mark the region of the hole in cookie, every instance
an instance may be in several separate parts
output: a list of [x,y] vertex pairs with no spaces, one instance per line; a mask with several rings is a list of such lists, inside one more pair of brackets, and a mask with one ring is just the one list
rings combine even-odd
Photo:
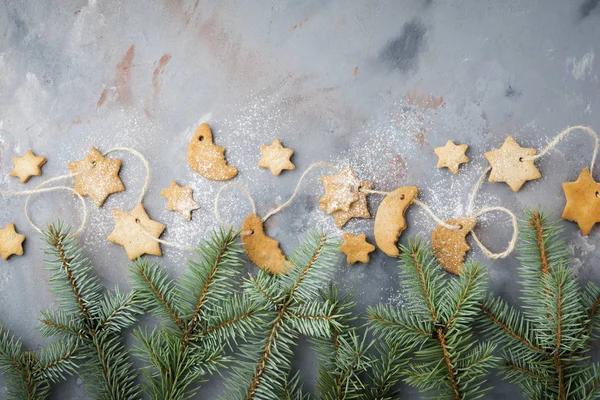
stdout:
[[135,221],[137,224],[140,224],[141,222],[139,218],[136,218]]
[[92,161],[91,163],[92,167],[95,167],[97,165],[97,161]]
[[204,136],[200,135],[202,136],[199,136],[198,140],[201,141],[205,140],[204,139]]
[[404,200],[405,199],[405,195],[403,194],[401,194],[400,197],[401,200]]
[[524,162],[523,157],[520,157],[518,158],[519,162],[523,162],[523,160]]
[[463,225],[461,224],[457,224],[458,230],[459,230],[463,229]]
[[597,198],[600,198],[600,192],[598,191],[597,190],[595,194]]

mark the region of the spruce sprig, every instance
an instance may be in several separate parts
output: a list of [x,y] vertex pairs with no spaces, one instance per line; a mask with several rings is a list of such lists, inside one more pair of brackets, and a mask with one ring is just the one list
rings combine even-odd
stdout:
[[131,268],[134,291],[144,304],[161,319],[163,326],[154,330],[138,329],[134,334],[140,344],[135,353],[146,362],[144,388],[149,397],[158,400],[180,400],[192,398],[206,374],[216,372],[227,360],[224,349],[238,338],[243,339],[267,322],[265,315],[253,300],[236,295],[236,279],[243,267],[243,251],[237,240],[238,234],[231,229],[220,229],[212,234],[198,249],[199,260],[190,260],[188,270],[179,282],[175,282],[163,267],[140,259]]
[[248,278],[245,285],[247,295],[269,311],[270,323],[247,344],[240,348],[245,360],[233,370],[228,380],[229,391],[226,398],[235,399],[262,399],[266,400],[284,398],[300,399],[305,397],[301,390],[297,375],[291,375],[291,360],[293,356],[293,348],[300,334],[312,337],[331,338],[333,329],[343,328],[339,321],[342,316],[335,313],[336,305],[321,298],[320,292],[330,281],[331,273],[336,262],[338,244],[323,233],[314,230],[309,232],[290,259],[290,270],[285,275],[272,275],[262,270],[254,277]]
[[486,274],[482,267],[474,263],[467,263],[461,276],[457,278],[445,276],[435,260],[431,251],[420,241],[412,242],[406,247],[402,246],[399,265],[401,270],[402,286],[411,302],[401,307],[381,304],[368,309],[370,323],[378,336],[386,339],[385,350],[402,352],[402,348],[414,349],[414,361],[409,364],[406,372],[402,375],[397,367],[402,364],[401,357],[391,354],[385,364],[374,372],[379,375],[380,399],[389,396],[393,381],[380,383],[385,373],[391,381],[404,375],[404,381],[422,391],[437,393],[442,398],[462,399],[483,397],[489,389],[484,386],[486,375],[498,359],[492,354],[496,346],[489,343],[477,343],[473,337],[471,325],[478,313],[478,307],[486,291]]
[[76,363],[79,359],[77,352],[77,343],[71,339],[51,343],[48,347],[41,349],[38,353],[30,351],[23,351],[21,340],[12,335],[0,325],[0,372],[7,375],[7,395],[14,398],[30,400],[44,400],[50,395],[51,384],[63,380],[68,376],[76,373]]
[[593,328],[598,326],[598,306],[600,302],[600,289],[590,281],[582,292],[569,264],[571,257],[562,236],[562,226],[541,212],[528,210],[520,230],[521,234],[517,250],[520,263],[519,274],[521,278],[523,311],[516,309],[500,298],[491,296],[482,303],[481,309],[487,332],[492,340],[505,344],[502,356],[504,363],[502,370],[504,377],[520,385],[525,394],[531,398],[548,399],[590,399],[600,397],[600,367],[590,361],[590,341]]
[[42,325],[40,329],[43,336],[63,336],[67,341],[53,346],[49,357],[39,359],[51,362],[73,344],[77,346],[76,354],[78,359],[74,360],[90,394],[97,398],[106,399],[132,399],[140,397],[139,386],[136,382],[136,376],[120,335],[124,330],[132,325],[141,311],[141,307],[133,294],[121,294],[117,288],[114,292],[104,293],[99,281],[93,273],[90,261],[85,257],[81,248],[71,235],[68,227],[60,222],[49,226],[45,233],[47,246],[44,251],[46,267],[52,274],[50,280],[51,290],[57,297],[58,311],[43,311]]

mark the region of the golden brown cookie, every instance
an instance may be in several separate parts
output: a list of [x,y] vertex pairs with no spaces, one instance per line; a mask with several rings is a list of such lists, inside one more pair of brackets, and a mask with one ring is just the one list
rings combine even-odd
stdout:
[[278,176],[284,170],[295,170],[295,165],[290,161],[290,157],[295,153],[292,149],[284,148],[278,138],[270,146],[262,145],[260,147],[261,155],[261,159],[258,163],[259,167],[269,169],[273,175]]
[[468,147],[466,144],[456,145],[453,141],[449,140],[444,147],[438,147],[434,149],[435,154],[437,155],[439,159],[437,164],[437,168],[442,168],[447,167],[453,174],[457,174],[460,165],[469,161],[469,158],[465,154]]
[[338,174],[334,175],[325,175],[321,178],[326,191],[326,194],[319,199],[320,203],[323,204],[322,208],[327,214],[331,214],[336,211],[340,210],[348,212],[351,205],[359,199],[359,189],[361,182],[353,172],[349,164],[346,164]]
[[13,171],[9,175],[13,177],[18,177],[21,183],[26,183],[32,176],[41,176],[41,167],[46,164],[47,160],[45,156],[37,156],[29,149],[23,157],[13,157],[12,162],[13,160],[14,167]]
[[169,188],[165,189],[160,192],[162,196],[168,199],[167,209],[173,211],[177,211],[183,216],[186,221],[190,221],[193,210],[199,209],[199,204],[193,200],[193,192],[190,186],[181,187],[174,181],[172,181]]
[[375,250],[375,247],[366,241],[366,234],[354,235],[344,232],[343,237],[344,243],[339,247],[340,251],[347,255],[347,264],[353,264],[357,262],[368,263],[370,259],[368,254]]
[[191,168],[199,174],[210,180],[219,181],[229,180],[236,176],[238,172],[235,167],[227,165],[224,155],[225,149],[213,143],[212,133],[208,124],[203,123],[197,129],[188,147],[187,154],[187,161]]
[[487,152],[484,155],[492,167],[488,182],[506,182],[514,192],[518,191],[526,181],[538,179],[542,176],[534,164],[535,161],[524,159],[536,155],[536,149],[532,148],[522,148],[512,137],[508,136],[501,148]]
[[401,233],[406,227],[406,223],[404,215],[406,210],[418,195],[418,187],[410,186],[398,188],[386,196],[380,204],[375,217],[374,226],[374,234],[377,246],[386,254],[391,257],[397,257],[399,253],[397,242]]
[[562,185],[566,198],[566,204],[561,218],[577,223],[583,235],[588,235],[591,230],[596,223],[600,222],[600,198],[597,197],[600,195],[600,184],[595,181],[589,172],[588,168],[584,168],[576,181],[563,183]]
[[456,230],[449,229],[441,225],[437,226],[432,233],[432,247],[435,257],[440,265],[447,271],[456,275],[461,275],[464,267],[463,263],[467,251],[471,249],[466,240],[466,235],[473,230],[477,219],[464,217],[446,221],[447,224],[462,226]]
[[25,239],[25,236],[17,233],[14,223],[9,223],[6,227],[0,230],[0,256],[3,260],[7,260],[11,255],[16,255],[21,256],[23,253],[23,249],[22,244]]
[[69,163],[68,167],[74,175],[76,173],[74,188],[76,192],[83,196],[89,196],[98,207],[102,206],[107,197],[111,194],[124,191],[125,188],[119,176],[121,164],[121,160],[104,157],[94,146],[85,158],[79,161]]
[[274,274],[286,273],[291,267],[280,248],[277,240],[271,238],[265,234],[263,224],[260,218],[255,214],[250,214],[244,220],[242,226],[242,232],[241,237],[245,251],[249,258],[260,268]]
[[108,241],[123,246],[130,260],[134,260],[139,257],[145,254],[161,256],[162,254],[159,244],[155,239],[159,238],[165,228],[165,225],[151,220],[140,202],[130,213],[119,209],[113,209],[113,214],[116,226],[108,237]]
[[[351,205],[348,211],[340,210],[334,211],[331,215],[333,216],[337,226],[340,230],[351,218],[370,218],[371,216],[368,209],[367,200],[368,193],[363,192],[359,190],[359,199],[353,203]],[[374,184],[362,181],[359,189],[371,189]],[[326,204],[321,202],[319,208],[326,212]]]

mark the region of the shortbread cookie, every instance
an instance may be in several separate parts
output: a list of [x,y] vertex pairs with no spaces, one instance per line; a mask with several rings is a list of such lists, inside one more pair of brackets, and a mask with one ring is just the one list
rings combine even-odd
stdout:
[[13,170],[9,175],[13,177],[18,177],[21,183],[26,183],[32,176],[41,176],[41,167],[46,164],[47,160],[45,156],[37,156],[29,149],[23,157],[15,157],[12,159],[14,166]]
[[466,240],[466,236],[474,227],[477,219],[465,217],[446,221],[447,224],[460,226],[460,229],[449,229],[441,225],[437,226],[432,233],[432,240],[431,244],[435,257],[440,265],[447,271],[456,275],[461,275],[464,268],[463,262],[467,251],[471,249]]
[[532,148],[522,148],[512,137],[508,136],[501,148],[487,152],[484,155],[492,167],[488,182],[506,182],[511,188],[515,192],[519,191],[522,186],[526,181],[538,179],[542,176],[534,164],[533,160],[526,159],[536,154],[536,149]]
[[448,168],[453,174],[457,174],[460,165],[469,161],[469,158],[464,154],[468,148],[467,144],[456,145],[453,141],[449,140],[445,146],[435,148],[434,151],[438,158],[437,168]]
[[130,260],[134,260],[139,257],[145,254],[161,256],[162,254],[159,244],[155,239],[159,238],[165,228],[165,225],[151,220],[140,202],[131,212],[118,209],[113,209],[113,214],[116,226],[108,237],[108,241],[123,246]]
[[6,227],[0,230],[0,256],[3,260],[7,260],[11,255],[16,255],[21,256],[23,253],[23,248],[22,244],[25,239],[25,236],[17,233],[14,223],[9,223]]
[[326,191],[326,194],[320,198],[319,202],[323,205],[322,209],[328,214],[331,214],[336,211],[341,210],[348,212],[351,205],[359,199],[359,189],[361,182],[353,172],[349,164],[346,164],[338,174],[334,175],[325,175],[321,178]]
[[374,234],[377,246],[386,254],[391,257],[397,257],[399,253],[397,242],[401,233],[406,227],[406,223],[404,215],[406,210],[418,195],[418,187],[410,186],[398,188],[389,194],[381,201],[375,217],[374,226]]
[[286,273],[291,267],[279,246],[279,242],[266,235],[261,219],[255,214],[250,214],[243,220],[241,237],[244,249],[250,260],[260,268],[274,274]]
[[596,223],[600,222],[600,198],[597,197],[600,193],[600,184],[595,181],[587,168],[584,168],[576,181],[563,183],[562,185],[566,198],[566,204],[561,218],[577,223],[583,235],[588,235],[591,230]]
[[165,189],[160,192],[162,196],[168,199],[167,209],[173,211],[177,211],[183,216],[186,221],[190,221],[193,210],[199,209],[199,204],[194,201],[192,188],[188,186],[183,187],[178,185],[175,181],[172,181],[169,188]]
[[188,147],[187,154],[187,161],[191,168],[199,174],[210,180],[219,181],[229,180],[236,176],[238,172],[235,167],[227,165],[224,155],[225,149],[214,144],[211,130],[208,124],[203,123],[197,129]]
[[284,170],[295,170],[295,165],[290,161],[290,157],[295,153],[292,149],[284,148],[278,138],[270,146],[262,145],[260,147],[261,155],[261,159],[258,163],[259,167],[269,169],[273,175],[278,176]]
[[357,262],[368,263],[370,259],[368,254],[375,250],[375,247],[366,241],[366,234],[354,235],[344,232],[343,237],[344,242],[339,248],[347,257],[347,264],[353,264]]

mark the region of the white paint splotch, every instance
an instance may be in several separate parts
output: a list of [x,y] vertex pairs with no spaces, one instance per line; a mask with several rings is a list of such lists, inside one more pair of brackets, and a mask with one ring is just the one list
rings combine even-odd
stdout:
[[592,72],[595,55],[593,47],[589,52],[585,54],[580,58],[572,57],[567,58],[567,70],[571,72],[572,76],[577,80],[582,81],[588,77],[592,75]]

